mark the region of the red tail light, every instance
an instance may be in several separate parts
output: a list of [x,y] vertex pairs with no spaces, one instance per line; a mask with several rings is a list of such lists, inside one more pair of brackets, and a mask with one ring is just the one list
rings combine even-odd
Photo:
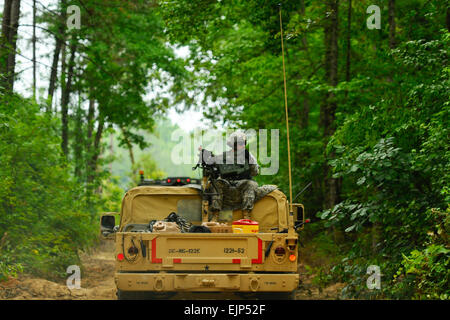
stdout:
[[167,183],[171,183],[171,179],[167,179]]
[[119,261],[123,261],[124,259],[124,255],[121,253],[120,252],[117,256],[117,258]]
[[189,184],[191,181],[191,179],[188,178],[187,181]]
[[289,260],[292,262],[294,262],[296,260],[296,256],[292,254],[289,256]]
[[177,179],[177,182],[180,183],[181,181],[181,179]]

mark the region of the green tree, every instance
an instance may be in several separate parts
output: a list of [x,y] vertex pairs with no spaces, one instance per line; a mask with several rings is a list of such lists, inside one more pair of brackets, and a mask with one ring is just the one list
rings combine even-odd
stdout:
[[67,266],[79,263],[78,251],[91,246],[95,238],[96,221],[85,211],[83,197],[80,187],[72,176],[67,162],[61,157],[60,140],[59,134],[55,129],[57,122],[39,113],[39,107],[30,101],[11,95],[1,95],[0,100],[0,177],[2,183],[0,189],[0,232],[2,240],[0,251],[0,261],[10,267],[1,266],[2,277],[18,266],[25,271],[54,279],[64,276]]

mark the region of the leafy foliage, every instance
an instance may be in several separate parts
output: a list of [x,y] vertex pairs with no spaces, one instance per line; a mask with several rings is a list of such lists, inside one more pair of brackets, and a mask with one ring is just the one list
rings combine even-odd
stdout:
[[450,250],[441,245],[431,245],[420,251],[414,249],[409,256],[404,256],[401,267],[394,276],[394,287],[393,292],[399,297],[405,298],[432,299],[449,299],[450,291],[449,287],[450,277]]
[[2,96],[0,103],[0,155],[0,179],[2,183],[0,187],[0,233],[4,238],[0,252],[2,264],[2,276],[12,275],[16,272],[22,270],[53,278],[59,278],[65,274],[67,266],[79,263],[78,251],[93,244],[96,225],[93,218],[84,208],[84,193],[70,173],[69,167],[61,155],[59,134],[55,130],[55,120],[39,113],[39,108],[30,101],[16,96]]
[[[359,278],[364,268],[355,267],[355,258],[364,267],[369,263],[381,265],[386,282],[393,292],[384,289],[383,296],[400,298],[405,297],[436,298],[449,297],[441,278],[448,282],[448,274],[442,273],[448,263],[448,240],[439,245],[428,243],[428,233],[434,226],[433,210],[444,210],[448,207],[449,163],[448,128],[450,124],[448,118],[448,70],[442,67],[447,60],[448,35],[444,34],[441,39],[430,41],[409,41],[391,53],[401,71],[396,79],[399,90],[386,94],[378,103],[348,117],[343,125],[339,127],[328,148],[334,148],[339,156],[330,162],[334,168],[336,177],[344,178],[344,191],[347,199],[331,209],[318,214],[323,219],[327,219],[330,225],[342,227],[347,232],[359,232],[371,227],[375,232],[366,236],[376,242],[376,247],[365,247],[356,241],[351,254],[353,267],[361,271],[349,271]],[[364,286],[363,282],[351,284],[352,288],[346,293],[359,294]],[[408,279],[392,285],[393,276],[403,275]],[[429,276],[426,281],[423,277],[424,273]],[[409,275],[415,269],[416,276]],[[423,79],[423,74],[429,75]]]

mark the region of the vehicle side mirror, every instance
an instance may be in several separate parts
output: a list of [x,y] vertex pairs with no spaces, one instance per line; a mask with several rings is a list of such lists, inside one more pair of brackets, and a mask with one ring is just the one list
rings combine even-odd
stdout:
[[100,221],[100,234],[101,238],[106,240],[110,240],[114,239],[115,228],[116,222],[116,217],[117,213],[105,213],[101,216]]
[[295,203],[293,204],[294,212],[294,218],[295,228],[298,232],[298,230],[302,230],[305,223],[309,223],[309,219],[305,219],[305,212],[303,204]]
[[296,213],[295,218],[294,216],[295,220],[304,220],[304,209],[303,205],[299,205],[295,207],[297,208],[295,209],[297,209],[295,213]]

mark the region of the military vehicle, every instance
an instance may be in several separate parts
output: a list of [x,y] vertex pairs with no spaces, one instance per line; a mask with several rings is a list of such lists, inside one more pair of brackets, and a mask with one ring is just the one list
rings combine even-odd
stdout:
[[[297,271],[298,257],[298,232],[306,222],[303,205],[293,204],[294,214],[290,214],[290,207],[286,197],[280,190],[275,190],[256,202],[251,214],[252,220],[258,223],[259,229],[257,233],[234,233],[160,232],[151,229],[151,222],[166,219],[172,212],[195,225],[199,226],[208,220],[208,195],[203,191],[211,180],[205,173],[209,168],[203,163],[204,176],[201,188],[191,185],[178,186],[156,185],[142,185],[129,190],[123,198],[119,225],[115,227],[116,221],[113,213],[104,214],[101,218],[101,234],[104,239],[115,238],[115,279],[118,299],[144,299],[169,298],[177,293],[219,292],[240,294],[245,297],[261,299],[293,299],[299,283],[299,275]],[[243,218],[243,212],[239,210],[224,210],[219,213],[219,221],[228,224]]]

